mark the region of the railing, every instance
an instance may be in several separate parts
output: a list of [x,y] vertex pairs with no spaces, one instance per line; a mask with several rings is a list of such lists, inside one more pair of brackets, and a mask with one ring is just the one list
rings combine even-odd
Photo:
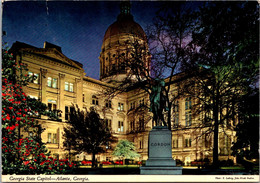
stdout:
[[62,119],[60,119],[61,115],[61,111],[59,110],[48,110],[50,111],[46,111],[48,112],[46,113],[48,117],[49,120],[58,121],[60,121],[61,123]]

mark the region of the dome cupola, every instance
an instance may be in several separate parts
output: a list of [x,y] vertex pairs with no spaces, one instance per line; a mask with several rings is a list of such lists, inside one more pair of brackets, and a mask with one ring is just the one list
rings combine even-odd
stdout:
[[134,21],[133,17],[130,12],[130,6],[131,6],[129,1],[125,1],[120,3],[120,13],[117,18],[117,21],[110,25],[105,33],[105,35],[103,41],[103,42],[107,39],[112,37],[116,35],[123,34],[131,34],[139,37],[142,39],[146,40],[146,36],[144,31],[140,25]]
[[120,57],[120,55],[125,55],[126,57],[130,54],[129,49],[131,47],[131,43],[135,40],[138,40],[139,43],[147,45],[147,40],[145,32],[139,24],[135,22],[133,17],[131,14],[130,10],[131,5],[129,1],[121,1],[120,4],[120,13],[117,17],[117,19],[114,23],[109,26],[105,33],[103,40],[102,49],[99,57],[100,63],[100,81],[110,82],[114,80],[118,81],[122,81],[126,76],[127,72],[127,68],[123,66],[122,62],[124,62]]

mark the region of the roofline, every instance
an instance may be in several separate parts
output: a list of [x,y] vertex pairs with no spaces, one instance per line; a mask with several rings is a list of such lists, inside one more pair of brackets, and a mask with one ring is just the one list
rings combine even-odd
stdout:
[[100,80],[95,79],[88,76],[84,76],[83,79],[83,80],[93,83],[107,87],[112,88],[116,88],[114,86],[108,83],[100,81]]
[[[53,48],[49,47],[51,48],[40,48],[30,45],[29,44],[17,41],[12,45],[12,46],[10,50],[11,52],[14,51],[14,52],[28,48],[27,49],[43,50],[46,49],[44,50],[50,49],[54,49],[61,54],[66,58],[70,60],[82,69],[83,69],[83,64],[80,63],[80,62],[73,60],[69,58],[61,52],[62,51],[58,49],[55,47],[60,47],[51,43],[48,43],[55,46]],[[46,56],[44,56],[55,61],[60,61],[57,59],[53,58]],[[73,66],[73,67],[77,68],[74,66]],[[34,54],[36,54],[35,52]],[[40,56],[39,54],[38,56]]]

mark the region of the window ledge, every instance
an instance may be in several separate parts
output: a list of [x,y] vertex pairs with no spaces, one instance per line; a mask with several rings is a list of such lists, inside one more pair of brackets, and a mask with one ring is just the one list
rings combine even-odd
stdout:
[[58,89],[60,88],[56,88],[48,86],[46,87],[54,89]]

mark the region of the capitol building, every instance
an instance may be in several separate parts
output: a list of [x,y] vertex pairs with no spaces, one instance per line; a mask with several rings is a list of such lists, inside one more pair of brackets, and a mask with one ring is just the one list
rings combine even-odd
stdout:
[[[41,136],[52,156],[63,158],[68,157],[68,153],[63,148],[63,130],[70,118],[69,114],[75,104],[81,109],[95,107],[101,117],[106,123],[111,130],[112,134],[117,140],[126,139],[134,143],[137,151],[141,155],[138,160],[146,160],[148,157],[148,135],[153,126],[151,115],[153,114],[148,109],[142,106],[149,105],[149,95],[144,91],[139,88],[134,88],[122,93],[117,94],[112,99],[110,95],[104,95],[104,91],[117,87],[117,83],[120,83],[130,72],[123,64],[124,60],[120,59],[120,55],[129,56],[130,43],[134,40],[136,40],[147,48],[147,52],[143,57],[143,64],[149,68],[151,57],[149,54],[146,35],[142,27],[136,22],[130,12],[130,7],[122,5],[120,14],[117,17],[116,21],[110,25],[104,33],[103,42],[99,58],[100,64],[100,80],[87,77],[82,64],[67,57],[62,52],[62,48],[49,42],[43,42],[43,48],[36,47],[20,42],[15,42],[12,46],[12,50],[16,60],[26,64],[28,68],[29,75],[34,75],[37,79],[27,85],[24,89],[25,93],[31,97],[39,100],[47,105],[49,110],[59,110],[63,112],[59,114],[59,120],[53,120],[46,116],[42,116],[38,120],[44,130]],[[192,161],[207,158],[212,159],[213,153],[213,134],[204,134],[207,127],[199,129],[192,128],[197,119],[190,116],[193,100],[190,96],[185,98],[181,98],[176,101],[177,106],[174,112],[172,134],[172,154],[174,159],[178,159],[188,164]],[[235,138],[235,132],[227,129],[224,134],[220,129],[219,136],[219,160],[234,159],[231,155],[231,145]],[[101,154],[96,155],[97,161],[110,161],[118,159],[111,155],[117,143],[117,141],[106,148],[106,152]],[[91,154],[79,154],[72,157],[76,161],[80,161],[84,159],[91,160]]]

